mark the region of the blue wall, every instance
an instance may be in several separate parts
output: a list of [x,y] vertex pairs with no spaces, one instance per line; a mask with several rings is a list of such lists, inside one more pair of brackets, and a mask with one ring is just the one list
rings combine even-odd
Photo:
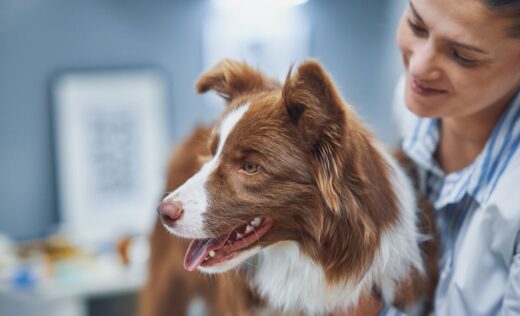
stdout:
[[[180,140],[195,122],[208,121],[202,101],[193,91],[193,83],[202,70],[201,33],[202,21],[209,11],[208,0],[177,1],[157,0],[138,1],[100,0],[79,1],[65,0],[2,0],[0,4],[0,232],[18,238],[25,238],[45,234],[57,221],[57,206],[53,163],[50,110],[48,84],[52,74],[62,69],[115,66],[150,65],[160,66],[170,73],[172,94],[169,131],[172,144]],[[399,59],[394,42],[394,28],[403,3],[374,0],[311,0],[302,8],[309,16],[313,27],[312,54],[323,62],[348,100],[357,107],[365,119],[385,141],[391,141],[390,101],[394,84],[399,74]]]

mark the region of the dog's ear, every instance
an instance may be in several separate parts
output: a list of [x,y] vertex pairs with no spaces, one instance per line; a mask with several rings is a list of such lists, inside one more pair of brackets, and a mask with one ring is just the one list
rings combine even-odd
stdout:
[[280,84],[276,81],[267,77],[247,64],[227,59],[225,59],[217,64],[214,68],[202,75],[198,80],[196,84],[196,92],[202,93],[213,90],[228,101],[240,95],[248,93],[280,88]]
[[295,74],[291,76],[291,69],[282,89],[282,99],[290,122],[296,126],[301,138],[314,157],[315,172],[319,189],[328,207],[338,213],[341,207],[341,183],[343,166],[342,165],[343,160],[341,156],[342,150],[342,138],[346,121],[346,107],[331,79],[319,63],[313,60],[305,62],[298,67]]

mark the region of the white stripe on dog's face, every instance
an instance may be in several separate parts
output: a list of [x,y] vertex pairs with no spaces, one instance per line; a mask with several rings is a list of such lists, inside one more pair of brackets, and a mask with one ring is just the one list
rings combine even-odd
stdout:
[[210,176],[217,167],[221,159],[222,150],[229,135],[248,109],[250,105],[246,104],[230,112],[222,121],[219,131],[219,142],[215,156],[209,161],[202,166],[201,170],[176,190],[165,198],[165,200],[174,200],[181,203],[184,211],[183,216],[175,223],[174,227],[167,227],[168,230],[174,234],[187,238],[208,238],[207,234],[204,230],[203,226],[204,220],[204,214],[206,213],[208,204],[208,193],[206,189],[206,184]]

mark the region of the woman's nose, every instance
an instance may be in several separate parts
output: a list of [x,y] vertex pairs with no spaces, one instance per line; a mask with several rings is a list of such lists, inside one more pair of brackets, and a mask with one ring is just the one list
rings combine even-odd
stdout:
[[438,57],[434,49],[430,43],[425,43],[421,46],[416,48],[413,53],[410,57],[409,66],[409,73],[415,78],[421,80],[438,80],[441,76],[441,71],[438,64]]

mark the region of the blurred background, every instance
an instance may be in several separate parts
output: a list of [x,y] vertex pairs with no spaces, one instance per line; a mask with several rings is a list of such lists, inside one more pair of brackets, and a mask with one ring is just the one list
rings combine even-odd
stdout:
[[211,122],[222,109],[222,105],[215,97],[195,95],[194,83],[198,76],[224,57],[246,61],[271,76],[283,79],[290,65],[309,57],[317,58],[332,75],[346,100],[353,105],[378,136],[389,144],[395,141],[391,117],[391,102],[393,91],[401,72],[401,61],[395,42],[395,28],[406,1],[354,0],[125,0],[0,0],[0,315],[32,315],[35,310],[41,315],[131,315],[135,309],[135,294],[146,276],[147,236],[155,217],[155,206],[163,194],[168,154],[196,125]]

